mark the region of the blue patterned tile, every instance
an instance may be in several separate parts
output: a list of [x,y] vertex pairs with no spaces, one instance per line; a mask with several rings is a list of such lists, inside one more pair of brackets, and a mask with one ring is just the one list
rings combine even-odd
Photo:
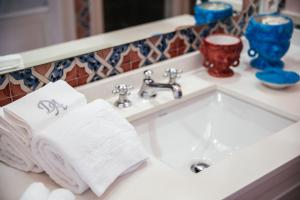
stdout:
[[198,40],[195,42],[195,44],[197,48],[198,51],[199,46],[200,48],[201,42],[202,41]]
[[162,55],[159,59],[158,61],[163,61],[169,59],[164,55]]
[[113,68],[109,75],[109,77],[114,76],[118,74],[120,74],[120,72],[114,68]]
[[188,29],[183,29],[178,32],[185,37],[186,38],[187,38],[188,43],[191,44],[195,42],[196,38],[195,34],[192,30],[191,28],[186,28]]
[[22,81],[26,87],[33,91],[34,90],[37,88],[40,82],[38,78],[33,75],[32,72],[31,68],[27,68],[29,69],[20,70],[15,72],[10,73],[10,77],[11,76],[17,81]]
[[143,40],[137,41],[133,43],[133,46],[139,49],[140,53],[145,57],[147,57],[149,54],[151,50],[151,48],[147,42],[146,38],[145,40]]
[[252,16],[253,15],[255,11],[253,7],[254,6],[250,6],[248,10],[247,9],[247,14],[248,16]]
[[86,63],[89,69],[95,72],[100,68],[101,64],[95,57],[94,53],[88,53],[90,54],[86,54],[79,56],[78,57],[79,61],[83,63]]
[[[165,51],[168,47],[170,44],[170,42],[169,41],[173,39],[176,33],[177,32],[172,32],[170,33],[164,34],[160,37],[162,37],[160,41],[157,46],[158,50],[163,54],[161,55],[162,57]],[[164,58],[160,58],[159,60],[160,60]],[[165,56],[166,58],[166,55]]]
[[208,24],[205,28],[204,27],[200,33],[200,37],[203,38],[209,35],[211,31],[216,25],[218,23],[210,23],[212,24]]
[[197,38],[200,38],[196,36],[197,33],[191,28],[186,28],[188,29],[183,29],[179,31],[179,33],[182,37],[183,38],[187,41],[188,45],[186,53],[192,52],[198,49],[198,46],[195,46],[197,42],[198,44],[200,43],[196,41],[200,40]]
[[234,31],[234,27],[232,21],[234,19],[230,18],[227,18],[221,21],[222,25],[223,24],[226,29],[226,30],[228,33],[232,33]]
[[122,53],[126,52],[129,47],[129,44],[124,44],[126,45],[121,45],[113,48],[113,52],[109,59],[108,58],[108,62],[111,66],[116,67],[119,63],[119,62],[121,59]]
[[245,26],[246,22],[246,16],[243,15],[240,19],[239,26],[240,28],[241,26],[241,28]]
[[95,74],[91,80],[90,82],[92,82],[97,81],[103,79],[97,74]]
[[167,40],[162,39],[164,40],[160,40],[162,41],[157,45],[158,50],[162,53],[166,50],[168,45],[166,41]]
[[146,67],[145,66],[153,64],[149,59],[146,59],[142,67]]
[[6,74],[2,74],[1,76],[0,74],[0,85],[1,85],[6,82],[7,78],[8,78]]
[[65,70],[70,67],[71,67],[73,62],[74,62],[74,58],[71,58],[67,59],[55,62],[54,64],[54,68],[53,69],[48,77],[49,80],[53,82],[54,82],[61,79],[62,78],[64,74],[64,70]]
[[[8,76],[7,74],[2,74],[4,75],[0,75],[0,100],[2,100],[7,99],[11,97],[11,91],[9,83]],[[3,103],[0,105],[0,106],[4,104]]]
[[169,33],[163,34],[163,38],[167,39],[168,40],[172,40],[176,34],[176,32],[173,32]]

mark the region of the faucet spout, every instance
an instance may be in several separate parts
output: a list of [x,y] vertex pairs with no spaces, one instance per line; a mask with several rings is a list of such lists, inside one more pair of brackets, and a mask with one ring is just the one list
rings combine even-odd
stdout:
[[172,84],[168,83],[157,83],[151,82],[153,83],[148,84],[148,87],[153,88],[151,89],[155,91],[164,90],[171,90],[175,99],[178,99],[182,97],[182,93],[181,86],[179,84],[175,83]]
[[156,83],[151,77],[151,73],[153,73],[149,71],[145,71],[146,76],[143,80],[143,83],[141,88],[139,92],[139,96],[143,98],[148,99],[156,97],[157,93],[157,91],[166,90],[171,90],[175,99],[178,99],[182,97],[182,93],[181,86],[177,83],[174,81],[167,83]]
[[175,99],[180,99],[182,97],[182,93],[181,86],[178,84],[173,84],[172,87],[173,94]]

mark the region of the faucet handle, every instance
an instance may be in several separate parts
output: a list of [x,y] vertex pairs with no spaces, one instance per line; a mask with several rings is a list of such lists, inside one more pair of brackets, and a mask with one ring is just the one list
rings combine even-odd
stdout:
[[171,83],[171,84],[175,83],[177,78],[180,78],[180,74],[184,71],[181,69],[179,69],[179,70],[175,68],[169,68],[165,70],[164,77],[169,77],[169,83]]
[[113,94],[119,94],[119,99],[113,104],[117,107],[121,108],[125,108],[131,106],[131,102],[128,98],[129,95],[131,94],[129,90],[133,89],[133,87],[132,85],[122,84],[117,84],[113,90],[112,91]]
[[151,79],[152,75],[153,75],[153,71],[151,70],[145,70],[144,73],[145,79]]
[[127,95],[131,95],[130,94],[129,90],[133,89],[133,86],[132,85],[122,84],[118,84],[116,85],[115,86],[115,87],[112,91],[113,94]]

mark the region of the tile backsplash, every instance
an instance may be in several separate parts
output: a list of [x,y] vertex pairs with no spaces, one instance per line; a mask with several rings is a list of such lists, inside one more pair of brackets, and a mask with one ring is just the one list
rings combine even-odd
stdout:
[[201,43],[201,39],[209,34],[217,32],[223,32],[237,35],[241,35],[247,24],[248,18],[257,11],[257,3],[251,3],[238,17],[233,17],[211,24],[200,26],[187,27],[173,32],[160,35],[156,35],[149,38],[109,48],[96,51],[70,58],[40,65],[25,69],[6,74],[0,75],[0,105],[3,106],[43,86],[49,82],[61,79],[66,81],[74,87],[82,85],[139,68],[168,59],[198,50]]

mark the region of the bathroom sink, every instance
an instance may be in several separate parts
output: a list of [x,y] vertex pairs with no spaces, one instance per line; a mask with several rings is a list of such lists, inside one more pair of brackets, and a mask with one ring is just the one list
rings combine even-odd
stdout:
[[198,163],[201,170],[233,154],[240,149],[252,144],[290,125],[295,122],[288,119],[270,112],[229,95],[219,91],[213,91],[183,102],[175,106],[163,110],[133,122],[133,123],[146,149],[151,154],[170,167],[183,171],[189,171],[191,167]]

